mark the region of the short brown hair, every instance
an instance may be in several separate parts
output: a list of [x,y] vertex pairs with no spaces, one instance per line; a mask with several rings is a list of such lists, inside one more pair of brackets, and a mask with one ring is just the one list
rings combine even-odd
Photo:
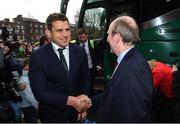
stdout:
[[59,20],[62,21],[67,21],[69,24],[69,20],[68,19],[64,14],[60,13],[53,13],[49,15],[46,20],[47,29],[50,30],[52,29],[52,23]]
[[88,35],[88,31],[84,28],[80,28],[77,32],[78,35],[83,34]]

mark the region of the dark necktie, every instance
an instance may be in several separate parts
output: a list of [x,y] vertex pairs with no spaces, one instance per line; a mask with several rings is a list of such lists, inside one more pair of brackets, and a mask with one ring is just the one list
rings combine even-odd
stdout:
[[85,50],[85,44],[83,43],[82,45]]
[[85,44],[85,43],[83,43],[82,46],[84,49],[86,53]]
[[83,42],[81,45],[84,49],[85,51],[85,44]]
[[60,58],[60,62],[61,61],[67,75],[68,78],[69,74],[69,73],[67,65],[65,58],[63,54],[63,50],[66,48],[59,48],[58,50]]

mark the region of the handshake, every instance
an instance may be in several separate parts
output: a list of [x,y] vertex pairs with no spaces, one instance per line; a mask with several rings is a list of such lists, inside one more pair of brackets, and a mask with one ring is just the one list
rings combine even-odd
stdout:
[[87,109],[89,109],[92,105],[91,99],[87,96],[82,94],[83,95],[76,96],[78,97],[70,96],[68,98],[67,105],[74,107],[77,111],[81,113],[87,111]]

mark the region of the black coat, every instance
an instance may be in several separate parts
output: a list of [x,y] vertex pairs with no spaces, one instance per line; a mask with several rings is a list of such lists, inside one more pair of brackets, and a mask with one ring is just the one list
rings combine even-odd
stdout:
[[95,121],[96,122],[148,122],[150,118],[151,107],[153,87],[151,71],[146,61],[139,51],[135,48],[132,48],[124,57],[118,67],[110,82],[110,86],[102,93],[97,95],[97,96],[92,97],[92,102],[93,106],[90,110],[91,114],[95,117],[90,119]]

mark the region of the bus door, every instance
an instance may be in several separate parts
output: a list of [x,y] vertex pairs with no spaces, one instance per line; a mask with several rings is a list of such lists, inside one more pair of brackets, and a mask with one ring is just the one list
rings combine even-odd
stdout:
[[[89,37],[95,41],[96,54],[98,59],[98,64],[102,66],[103,70],[96,74],[96,81],[99,82],[105,83],[105,85],[108,85],[110,79],[114,69],[114,66],[116,62],[116,56],[110,52],[109,46],[106,39],[107,39],[107,35],[106,33],[108,29],[110,21],[122,13],[129,13],[139,21],[139,6],[140,0],[81,0],[81,4],[79,8],[79,12],[77,11],[78,14],[76,16],[75,25],[77,29],[84,27],[89,31]],[[72,9],[73,5],[71,6],[70,2],[73,0],[62,0],[65,1],[61,3],[61,8],[62,12],[66,12],[67,17],[70,18],[68,15]]]

